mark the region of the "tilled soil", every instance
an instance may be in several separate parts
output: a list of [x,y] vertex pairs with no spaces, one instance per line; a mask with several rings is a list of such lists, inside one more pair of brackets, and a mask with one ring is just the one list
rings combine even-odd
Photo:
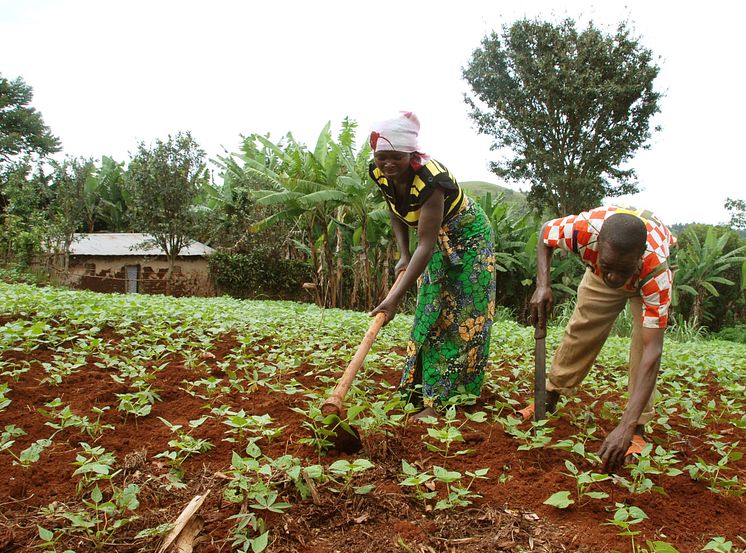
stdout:
[[[713,536],[722,536],[741,546],[737,536],[746,536],[746,507],[743,498],[714,493],[701,481],[693,481],[686,473],[673,477],[654,477],[665,492],[634,495],[609,480],[593,487],[610,495],[605,501],[588,499],[561,510],[543,503],[554,491],[574,491],[575,485],[564,464],[570,453],[548,447],[519,452],[517,443],[489,416],[485,423],[469,423],[462,429],[469,454],[446,459],[424,447],[425,426],[412,422],[393,429],[389,435],[363,435],[363,451],[352,457],[333,451],[323,454],[298,440],[310,436],[301,415],[291,409],[306,407],[303,394],[285,395],[260,386],[243,395],[233,392],[208,407],[227,404],[257,415],[267,414],[286,427],[278,439],[258,441],[263,453],[273,459],[289,453],[307,463],[327,466],[340,458],[366,457],[376,465],[354,484],[373,484],[373,491],[362,496],[343,489],[339,494],[320,484],[306,500],[288,486],[282,498],[294,505],[283,513],[259,512],[271,534],[267,551],[304,553],[373,552],[613,551],[631,551],[630,539],[608,524],[615,503],[640,506],[650,518],[635,526],[637,545],[649,540],[668,541],[680,551],[699,551]],[[194,546],[196,552],[232,551],[229,534],[242,507],[223,498],[235,444],[224,441],[226,427],[213,417],[194,433],[211,442],[215,448],[187,460],[184,489],[168,489],[164,486],[168,465],[155,455],[167,449],[173,434],[157,417],[183,425],[208,413],[205,400],[185,393],[185,381],[222,374],[218,364],[236,345],[229,335],[217,342],[198,370],[185,367],[182,360],[170,356],[155,382],[161,399],[148,417],[125,417],[113,407],[100,420],[116,427],[95,439],[68,428],[55,435],[53,443],[30,468],[20,467],[6,451],[0,454],[0,552],[31,551],[39,542],[37,524],[52,530],[66,527],[62,513],[81,507],[72,472],[79,442],[91,442],[113,452],[122,471],[114,478],[118,486],[136,482],[141,488],[138,519],[119,531],[101,551],[157,551],[159,538],[133,538],[140,530],[173,521],[193,496],[210,492],[199,513],[204,525]],[[27,365],[31,368],[12,383],[8,397],[13,401],[0,416],[0,428],[14,423],[28,433],[18,438],[12,449],[16,453],[53,433],[40,409],[58,396],[77,413],[90,413],[91,406],[116,406],[116,394],[126,390],[90,357],[57,387],[39,384],[45,376],[42,363],[52,361],[53,352],[41,348],[30,352],[6,351],[1,355],[6,367]],[[472,490],[482,496],[467,507],[445,510],[433,510],[433,503],[415,499],[408,488],[400,487],[402,458],[423,469],[436,465],[463,472],[489,468],[488,479],[475,481]],[[746,444],[746,431],[715,424],[696,431],[674,415],[667,434],[653,432],[650,439],[678,452],[679,468],[702,456],[717,461],[703,444],[707,433],[722,431]],[[582,407],[570,403],[554,421],[553,443],[579,433],[572,421]],[[66,534],[57,545],[58,550],[95,551],[93,542]],[[305,364],[283,376],[315,387],[312,367]],[[594,411],[601,438],[613,428]],[[731,463],[742,482],[746,474],[746,459]],[[494,405],[500,398],[490,391],[481,397],[482,405]],[[398,369],[392,366],[382,377],[392,383],[398,380]],[[711,397],[717,400],[721,391],[713,387]],[[601,442],[589,442],[589,449],[597,450]],[[621,399],[608,396],[595,404]],[[508,374],[495,367],[492,375]],[[670,443],[668,436],[677,436],[677,443]],[[587,406],[592,398],[580,395]]]

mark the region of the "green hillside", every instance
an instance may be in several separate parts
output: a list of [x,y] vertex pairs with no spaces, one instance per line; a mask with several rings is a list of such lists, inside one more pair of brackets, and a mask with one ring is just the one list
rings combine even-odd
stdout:
[[501,193],[506,201],[522,205],[526,203],[525,196],[522,192],[516,191],[506,187],[483,181],[466,181],[458,183],[470,196],[477,197],[482,197],[489,193],[494,199]]

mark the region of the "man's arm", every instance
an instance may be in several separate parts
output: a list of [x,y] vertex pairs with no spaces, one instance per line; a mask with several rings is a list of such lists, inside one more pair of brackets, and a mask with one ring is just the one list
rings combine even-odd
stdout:
[[534,321],[542,328],[546,327],[546,322],[553,305],[553,294],[551,288],[550,276],[551,258],[554,250],[546,245],[543,238],[546,222],[541,228],[539,232],[539,238],[537,244],[537,266],[536,289],[530,301],[531,311]]
[[642,328],[643,349],[640,364],[636,378],[636,385],[630,396],[627,406],[617,427],[609,434],[599,450],[599,455],[602,459],[604,472],[612,472],[623,465],[626,451],[630,444],[637,422],[655,387],[660,367],[665,329],[661,328]]

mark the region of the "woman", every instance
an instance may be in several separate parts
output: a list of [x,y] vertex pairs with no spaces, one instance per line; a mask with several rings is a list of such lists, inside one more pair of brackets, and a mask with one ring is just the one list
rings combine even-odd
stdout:
[[[399,117],[376,124],[369,139],[375,157],[370,166],[370,175],[382,191],[388,205],[391,222],[401,257],[395,268],[396,275],[404,271],[403,277],[370,315],[385,312],[387,324],[394,318],[398,305],[408,289],[419,280],[418,300],[401,382],[402,390],[421,400],[423,409],[415,418],[435,415],[437,405],[460,393],[479,396],[489,352],[490,332],[494,314],[495,282],[492,228],[484,211],[466,197],[451,174],[443,165],[420,152],[418,144],[419,121],[412,112],[403,112]],[[418,245],[410,255],[408,227],[416,228]]]

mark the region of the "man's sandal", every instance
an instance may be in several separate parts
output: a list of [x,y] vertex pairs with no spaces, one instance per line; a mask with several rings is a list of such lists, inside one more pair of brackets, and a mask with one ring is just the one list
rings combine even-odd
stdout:
[[631,443],[626,452],[624,457],[633,456],[631,455],[641,454],[643,450],[648,444],[642,436],[635,434],[632,438]]
[[533,402],[526,407],[515,412],[520,416],[523,421],[530,420],[534,418],[535,411],[535,407]]

